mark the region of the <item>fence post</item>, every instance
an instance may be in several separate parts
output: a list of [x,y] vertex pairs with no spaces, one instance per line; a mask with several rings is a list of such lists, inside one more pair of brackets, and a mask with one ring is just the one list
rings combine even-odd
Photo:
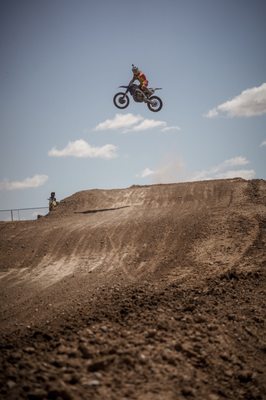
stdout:
[[13,223],[13,210],[11,210],[11,220]]

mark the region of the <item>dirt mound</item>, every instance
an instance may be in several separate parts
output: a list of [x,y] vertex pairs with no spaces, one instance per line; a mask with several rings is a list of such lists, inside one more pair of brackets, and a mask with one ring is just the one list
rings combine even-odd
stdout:
[[0,290],[1,332],[0,397],[8,399],[198,399],[263,399],[266,394],[264,320],[265,314],[266,216],[266,182],[262,180],[247,181],[239,179],[163,185],[134,186],[127,189],[82,191],[64,199],[55,210],[47,216],[35,221],[0,223]]

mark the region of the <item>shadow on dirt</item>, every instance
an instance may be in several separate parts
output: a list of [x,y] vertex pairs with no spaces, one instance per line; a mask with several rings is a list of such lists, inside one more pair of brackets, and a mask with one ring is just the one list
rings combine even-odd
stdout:
[[85,214],[96,213],[100,212],[113,211],[121,209],[131,207],[129,206],[123,206],[121,207],[110,208],[102,209],[89,210],[83,211],[76,211],[73,213],[78,214]]

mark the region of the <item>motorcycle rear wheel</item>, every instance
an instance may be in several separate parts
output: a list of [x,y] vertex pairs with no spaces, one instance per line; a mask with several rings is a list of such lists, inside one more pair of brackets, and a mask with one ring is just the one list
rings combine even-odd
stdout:
[[115,106],[120,109],[125,109],[129,104],[129,98],[125,93],[119,92],[114,96],[113,101]]
[[161,99],[157,96],[152,96],[148,99],[152,102],[147,103],[147,105],[150,111],[157,112],[161,110],[163,106],[163,103]]

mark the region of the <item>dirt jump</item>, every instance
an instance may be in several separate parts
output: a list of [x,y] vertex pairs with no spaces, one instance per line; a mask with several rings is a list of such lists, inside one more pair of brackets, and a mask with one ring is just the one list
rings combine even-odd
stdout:
[[265,332],[266,242],[266,180],[245,180],[234,179],[132,187],[124,189],[81,191],[63,200],[46,216],[34,221],[0,222],[0,399],[109,400],[225,400],[266,400],[266,336]]

